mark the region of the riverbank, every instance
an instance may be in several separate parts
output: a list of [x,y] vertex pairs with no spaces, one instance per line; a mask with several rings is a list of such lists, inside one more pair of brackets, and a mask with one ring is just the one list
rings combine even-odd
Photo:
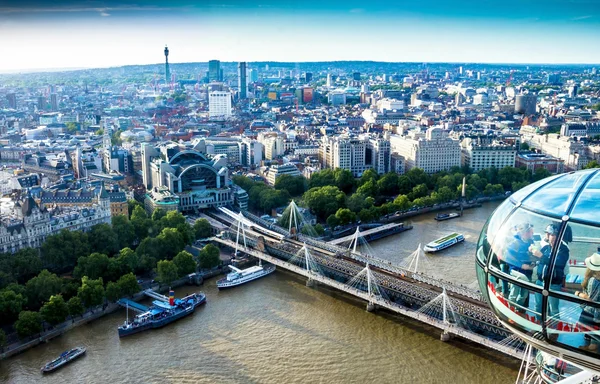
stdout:
[[[0,361],[21,353],[42,343],[46,343],[70,330],[79,326],[87,324],[102,317],[112,313],[121,308],[117,303],[108,303],[102,306],[98,306],[90,309],[78,318],[69,319],[58,325],[47,329],[37,335],[7,345],[1,350],[0,357]],[[228,272],[227,265],[221,267],[199,273],[194,281],[187,276],[173,282],[169,285],[154,284],[146,287],[160,293],[167,292],[170,288],[172,289],[187,285],[199,285],[203,284],[204,280]],[[143,299],[145,295],[142,290],[130,298],[135,301]]]

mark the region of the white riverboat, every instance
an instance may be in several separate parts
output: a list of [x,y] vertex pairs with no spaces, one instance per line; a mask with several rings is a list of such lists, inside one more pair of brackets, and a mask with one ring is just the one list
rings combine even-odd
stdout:
[[271,265],[265,266],[260,265],[251,267],[246,269],[242,270],[230,265],[229,268],[233,271],[228,274],[226,278],[221,279],[217,281],[217,285],[218,289],[222,289],[229,288],[243,284],[252,281],[270,274],[275,271],[275,266]]
[[447,235],[433,241],[429,243],[423,248],[425,252],[430,252],[428,253],[436,252],[454,245],[461,242],[465,239],[463,234],[455,233]]

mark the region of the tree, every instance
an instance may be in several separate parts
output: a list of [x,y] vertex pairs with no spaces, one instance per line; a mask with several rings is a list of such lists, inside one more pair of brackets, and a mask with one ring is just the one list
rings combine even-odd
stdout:
[[196,220],[193,226],[194,233],[196,239],[201,239],[210,237],[212,234],[212,226],[211,226],[209,221],[203,218]]
[[304,194],[303,198],[308,207],[318,216],[322,218],[328,217],[330,214],[334,214],[337,210],[345,205],[345,194],[335,186],[323,186],[325,187],[313,188],[311,189]]
[[97,253],[93,253],[87,257],[80,257],[76,266],[73,272],[73,275],[78,278],[85,276],[89,277],[91,279],[97,279],[106,275],[109,264],[109,258],[105,254]]
[[54,295],[50,297],[49,301],[44,304],[40,310],[40,313],[44,321],[54,326],[64,321],[69,313],[67,305],[61,295]]
[[119,256],[117,257],[109,258],[108,266],[104,275],[102,276],[105,281],[111,281],[115,282],[122,276],[128,273],[134,272],[133,270],[128,264],[125,259]]
[[377,187],[381,194],[388,196],[395,195],[399,193],[399,177],[396,173],[390,172],[382,176],[377,182]]
[[398,205],[398,210],[403,211],[409,209],[412,205],[409,199],[406,195],[398,195],[394,201],[394,204]]
[[128,200],[128,217],[131,218],[133,212],[136,207],[139,207],[143,209],[143,205],[137,201],[135,200]]
[[416,168],[411,168],[405,175],[410,181],[412,185],[412,186],[416,186],[420,184],[424,184],[427,185],[431,182],[430,177],[430,176],[426,174],[423,170],[424,169]]
[[357,192],[352,195],[347,199],[346,204],[347,208],[356,213],[361,211],[361,210],[370,208],[374,203],[374,197],[368,197],[364,195]]
[[498,179],[499,183],[503,185],[504,189],[508,190],[511,189],[513,183],[519,183],[529,179],[529,175],[527,171],[522,169],[521,169],[508,166],[501,169],[498,173]]
[[306,179],[302,176],[293,176],[284,174],[278,177],[275,182],[274,188],[278,190],[286,190],[290,196],[299,196],[303,194],[306,190]]
[[82,315],[84,313],[85,309],[80,298],[76,296],[74,296],[68,300],[67,304],[69,315],[73,317]]
[[172,259],[177,268],[178,272],[178,276],[182,276],[187,275],[196,271],[197,266],[192,255],[186,251],[181,251]]
[[451,201],[456,199],[457,195],[455,191],[456,189],[457,188],[452,188],[445,186],[434,192],[431,195],[432,200],[436,203],[443,203]]
[[479,191],[482,192],[485,188],[488,182],[486,179],[477,174],[473,174],[468,176],[466,182],[467,186],[471,185]]
[[339,225],[340,225],[340,221],[335,214],[330,214],[332,215],[328,216],[326,222],[328,226],[332,229]]
[[106,299],[111,302],[115,302],[121,298],[122,297],[120,288],[117,283],[111,281],[107,284],[105,292]]
[[268,188],[266,188],[261,191],[259,195],[260,203],[260,207],[263,212],[270,212],[274,209],[286,205],[290,201],[290,197],[289,193],[285,190],[275,190]]
[[411,181],[407,176],[403,175],[398,177],[398,192],[401,194],[407,194],[412,191],[413,186]]
[[41,256],[43,265],[51,271],[62,272],[69,270],[75,265],[79,257],[90,255],[90,247],[87,234],[79,231],[70,231],[65,229],[57,234],[48,236],[41,247]]
[[148,218],[147,214],[143,207],[139,206],[136,206],[133,211],[131,217],[131,222],[134,228],[135,233],[137,240],[141,242],[143,240],[148,236],[153,234],[152,220]]
[[198,266],[202,269],[209,269],[218,266],[221,262],[220,257],[220,253],[219,249],[215,246],[211,244],[207,244],[199,253],[198,258],[199,261]]
[[157,265],[158,281],[162,284],[169,284],[173,281],[177,279],[178,275],[178,270],[176,265],[172,261],[168,260],[160,260]]
[[113,255],[119,251],[119,239],[117,235],[113,229],[109,224],[103,223],[102,224],[98,224],[92,227],[89,233],[89,240],[91,247],[91,251],[101,253],[107,255]]
[[584,169],[587,169],[600,168],[600,164],[595,160],[593,160],[589,162],[588,163],[585,167],[584,165]]
[[340,208],[336,213],[335,215],[338,219],[339,221],[342,225],[352,223],[356,221],[356,214],[346,208]]
[[412,191],[408,197],[413,201],[418,198],[424,197],[428,195],[429,191],[426,185],[427,184],[420,184],[416,186],[412,189]]
[[520,144],[520,150],[523,151],[529,151],[530,147],[528,143],[524,142]]
[[170,260],[185,247],[184,239],[180,233],[174,228],[164,228],[160,234],[156,238],[159,251],[159,256],[164,259]]
[[56,275],[46,270],[44,270],[35,277],[29,280],[26,285],[26,293],[28,300],[29,307],[36,309],[41,307],[43,303],[47,301],[51,296],[61,292],[63,281]]
[[379,190],[377,184],[377,182],[373,180],[369,180],[364,183],[357,189],[356,193],[360,195],[372,197],[377,197],[379,194]]
[[0,324],[4,325],[13,323],[17,319],[19,314],[23,308],[27,301],[25,297],[21,294],[9,289],[5,289],[0,292]]
[[24,283],[31,278],[39,273],[42,269],[42,262],[39,256],[39,251],[32,248],[23,248],[14,254],[8,253],[0,254],[0,272],[6,273],[6,275],[10,277],[6,279],[6,285],[10,282],[16,279],[20,283]]
[[319,172],[316,172],[312,174],[309,180],[309,189],[333,185],[335,184],[335,176],[334,172],[330,169],[326,169]]
[[66,125],[67,134],[68,133],[72,135],[76,133],[77,131],[77,124],[73,122],[68,122],[64,125]]
[[3,331],[5,330],[0,329],[0,351],[3,350],[6,345],[7,340],[6,333]]
[[135,252],[139,256],[140,260],[144,255],[151,258],[158,259],[160,254],[159,243],[160,242],[157,238],[147,237],[137,247]]
[[335,185],[341,190],[347,194],[351,192],[355,184],[355,180],[352,174],[352,172],[346,169],[336,168],[333,172]]
[[119,253],[118,257],[123,264],[127,265],[130,270],[136,273],[140,267],[140,257],[130,248],[123,248]]
[[533,182],[541,180],[552,175],[551,174],[546,168],[541,167],[536,169],[535,170],[532,176],[532,180]]
[[186,219],[180,212],[172,210],[168,212],[160,219],[161,229],[166,228],[176,228],[181,225],[187,225]]
[[133,225],[126,215],[118,215],[113,217],[112,218],[112,228],[114,232],[117,236],[118,248],[121,249],[128,247],[132,247],[134,243],[136,236],[135,229]]
[[18,320],[16,321],[14,326],[20,338],[23,338],[38,334],[42,331],[42,319],[41,315],[37,312],[29,311],[24,311],[19,314]]
[[85,306],[90,307],[97,306],[103,303],[105,291],[103,285],[103,279],[101,278],[95,280],[84,276],[82,279],[82,284],[78,291],[78,296],[84,304]]
[[133,273],[129,273],[120,277],[117,283],[120,291],[123,296],[130,296],[140,291],[141,289],[137,281],[136,277]]
[[497,184],[491,185],[493,184],[487,184],[483,192],[485,196],[491,196],[498,195],[504,193],[504,189],[501,184]]
[[166,212],[163,210],[159,208],[157,209],[156,209],[152,212],[151,219],[154,222],[159,222],[162,218],[166,216]]

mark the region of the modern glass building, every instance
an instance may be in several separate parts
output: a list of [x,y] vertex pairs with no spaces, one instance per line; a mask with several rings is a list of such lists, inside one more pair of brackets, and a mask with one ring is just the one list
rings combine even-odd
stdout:
[[562,174],[547,178],[519,190],[500,205],[484,226],[477,245],[476,268],[481,291],[503,324],[536,348],[585,368],[600,372],[600,170],[594,169]]

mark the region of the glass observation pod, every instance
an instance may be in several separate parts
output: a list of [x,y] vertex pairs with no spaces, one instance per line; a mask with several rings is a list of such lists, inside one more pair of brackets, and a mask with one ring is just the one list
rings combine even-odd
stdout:
[[491,216],[483,228],[477,246],[476,267],[480,290],[501,322],[513,332],[537,348],[586,369],[600,372],[600,169],[593,169],[558,175],[541,180],[516,192],[500,205]]

